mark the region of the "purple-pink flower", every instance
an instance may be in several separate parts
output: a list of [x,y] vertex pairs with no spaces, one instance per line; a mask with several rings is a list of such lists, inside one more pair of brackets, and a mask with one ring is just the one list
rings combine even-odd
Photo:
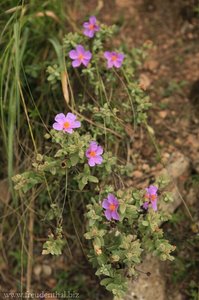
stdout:
[[143,205],[144,208],[147,210],[150,203],[154,211],[157,211],[157,203],[158,197],[157,193],[158,189],[156,186],[150,185],[149,188],[146,188],[146,192],[145,197],[147,200]]
[[103,152],[103,148],[100,146],[99,146],[97,142],[93,141],[92,141],[89,146],[89,147],[86,151],[86,157],[88,158],[88,162],[89,166],[93,167],[94,166],[97,164],[97,165],[101,164],[103,160],[102,156],[101,156]]
[[82,45],[77,45],[75,51],[74,49],[69,52],[69,57],[73,60],[72,65],[74,68],[78,67],[82,64],[87,67],[91,59],[92,55],[90,51],[86,51]]
[[83,30],[84,35],[88,37],[93,38],[95,34],[95,32],[99,31],[100,27],[97,25],[97,21],[95,16],[91,16],[89,19],[89,22],[85,22],[83,23],[84,31]]
[[79,128],[81,125],[81,123],[75,119],[77,118],[76,115],[73,114],[69,112],[67,115],[65,115],[62,113],[56,115],[55,117],[55,121],[57,121],[53,124],[53,128],[56,130],[60,131],[64,131],[70,134],[73,133],[73,129],[75,128]]
[[114,219],[115,220],[119,220],[120,218],[119,214],[118,214],[117,210],[119,206],[119,204],[118,200],[113,194],[109,193],[106,199],[103,200],[102,205],[102,206],[105,210],[105,216],[107,219],[108,220]]
[[124,54],[115,52],[111,52],[108,51],[104,52],[104,56],[107,60],[107,68],[111,68],[113,67],[120,68],[124,59]]

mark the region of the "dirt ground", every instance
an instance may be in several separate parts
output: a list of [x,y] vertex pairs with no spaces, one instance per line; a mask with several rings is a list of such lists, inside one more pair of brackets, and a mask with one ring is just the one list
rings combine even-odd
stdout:
[[[140,67],[140,82],[149,94],[153,105],[149,115],[149,123],[151,127],[155,129],[155,133],[156,141],[165,165],[169,164],[173,159],[173,153],[180,152],[191,161],[192,172],[199,172],[199,55],[199,17],[194,13],[193,8],[197,1],[186,0],[112,0],[108,1],[98,0],[91,0],[89,1],[82,1],[79,8],[75,7],[70,16],[73,21],[81,27],[83,18],[84,19],[89,15],[96,14],[99,20],[107,24],[118,24],[120,28],[119,34],[114,42],[115,46],[125,43],[130,48],[139,47],[148,41],[152,46],[145,63]],[[134,162],[134,170],[130,184],[134,183],[138,186],[143,186],[147,182],[163,168],[162,164],[157,162],[157,153],[152,142],[144,130],[134,134],[132,145],[129,150],[130,159]],[[87,274],[88,280],[93,289],[97,284],[94,278],[91,274]],[[101,299],[102,295],[101,289],[96,288],[95,295],[96,299]],[[171,282],[168,282],[167,290],[172,289]],[[108,295],[104,294],[104,298],[108,299]]]
[[[147,60],[140,70],[140,81],[149,94],[153,105],[150,111],[149,123],[155,130],[156,141],[162,156],[163,163],[167,165],[174,159],[173,154],[177,152],[181,153],[191,161],[191,173],[195,174],[199,173],[199,16],[195,13],[193,9],[199,2],[190,0],[117,0],[113,1],[90,1],[88,5],[91,11],[94,10],[97,4],[100,10],[99,19],[109,24],[118,24],[122,27],[114,45],[118,45],[122,42],[127,43],[129,48],[138,47],[147,41],[152,44]],[[162,168],[162,164],[157,164],[157,154],[152,143],[145,132],[135,134],[130,155],[135,165],[131,183],[143,186],[143,181],[147,182],[149,178],[158,173]],[[186,283],[183,282],[176,288],[170,280],[172,269],[164,265],[162,268],[162,276],[166,275],[166,288],[168,299],[196,299],[185,295]],[[182,224],[183,231],[179,234],[182,239],[186,238],[186,229]],[[190,209],[196,209],[196,207],[190,207]],[[154,295],[154,299],[160,299]]]
[[[199,1],[190,0],[88,0],[86,1],[81,1],[80,9],[71,10],[71,17],[80,27],[84,18],[93,13],[98,12],[97,17],[100,21],[109,24],[118,24],[120,27],[120,31],[114,43],[118,45],[122,42],[127,44],[129,48],[138,47],[148,41],[152,46],[145,63],[140,69],[140,82],[149,94],[153,105],[149,115],[149,123],[151,127],[155,129],[156,140],[162,156],[164,164],[167,164],[173,159],[172,154],[177,151],[182,153],[191,160],[192,168],[192,172],[199,173],[199,51],[199,16],[192,9]],[[129,154],[135,166],[132,176],[132,182],[143,185],[143,181],[148,182],[148,179],[159,172],[162,168],[162,164],[157,163],[157,154],[152,143],[144,130],[139,133],[135,133]],[[49,289],[56,285],[51,276],[52,270],[47,268],[49,263],[44,261],[38,261],[33,271],[35,280],[37,280],[38,274],[42,266],[46,284]],[[87,269],[87,263],[80,257],[75,263],[74,272],[78,271],[83,273],[93,285],[93,290],[97,285],[97,279],[93,276],[92,271]],[[60,258],[60,266],[66,265]],[[98,286],[94,294],[98,297]],[[104,298],[108,299],[108,295],[104,294]],[[68,270],[73,267],[67,265]],[[70,278],[63,278],[63,280],[70,280]],[[96,300],[101,299],[100,295]],[[81,270],[78,269],[81,264]]]
[[[99,20],[107,24],[118,24],[120,27],[120,31],[114,42],[115,46],[120,45],[122,41],[130,48],[138,47],[147,42],[152,44],[152,47],[148,54],[148,58],[140,70],[140,82],[149,93],[153,106],[150,112],[149,124],[155,128],[155,134],[164,162],[167,163],[171,159],[171,154],[177,149],[193,161],[193,168],[199,169],[199,133],[198,129],[199,117],[199,18],[196,12],[194,12],[194,7],[198,4],[197,0],[130,0],[92,1],[83,2],[86,4],[81,6],[81,10],[71,12],[72,19],[77,23],[89,13],[98,11],[98,16]],[[150,141],[143,132],[141,140],[140,133],[135,133],[131,155],[136,167],[133,176],[134,181],[143,177],[155,174],[163,166],[157,164],[156,153],[153,145],[145,147],[146,143],[150,145]]]

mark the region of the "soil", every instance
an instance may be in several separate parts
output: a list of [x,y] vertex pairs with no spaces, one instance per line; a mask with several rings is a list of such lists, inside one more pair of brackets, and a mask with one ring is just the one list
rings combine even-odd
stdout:
[[[122,43],[127,44],[129,48],[139,47],[148,41],[152,46],[147,59],[139,71],[140,75],[140,82],[150,96],[153,105],[149,115],[149,123],[151,127],[155,129],[156,142],[161,152],[163,163],[167,165],[174,160],[173,153],[180,152],[192,161],[192,172],[196,173],[199,168],[199,75],[199,16],[193,11],[198,1],[186,0],[114,0],[109,1],[101,0],[80,1],[80,6],[70,10],[70,16],[74,22],[81,27],[82,21],[89,15],[95,14],[100,21],[109,25],[118,24],[120,28],[120,32],[114,42],[115,48]],[[149,183],[149,179],[153,180],[153,176],[160,172],[163,167],[162,164],[157,162],[157,153],[146,131],[142,128],[134,137],[130,151],[130,158],[134,163],[134,171],[129,184],[134,184],[142,186]],[[91,286],[95,287],[95,299],[108,298],[109,296],[99,287],[93,276],[89,273],[87,279]],[[176,292],[176,289],[168,279],[166,289],[172,292],[168,294],[168,298]],[[168,270],[167,279],[169,276],[169,272],[172,272],[172,268],[165,266]],[[173,298],[177,299],[179,296],[177,289],[177,296]]]
[[[153,105],[149,115],[149,125],[155,129],[156,140],[161,152],[165,165],[172,159],[172,154],[177,151],[182,153],[191,160],[193,173],[199,172],[199,54],[199,17],[193,9],[198,2],[193,0],[89,0],[80,2],[80,8],[74,6],[74,10],[71,9],[71,17],[80,27],[85,16],[96,14],[99,20],[108,24],[118,24],[121,28],[119,35],[114,42],[115,46],[125,42],[131,48],[140,46],[149,41],[152,45],[146,61],[140,70],[140,80],[149,94]],[[135,166],[132,177],[133,183],[143,184],[142,177],[148,183],[148,178],[153,176],[162,169],[162,165],[157,162],[157,155],[153,145],[144,129],[140,137],[140,132],[133,138],[137,143],[132,144],[131,158],[134,162]],[[88,271],[87,263],[82,262],[81,253],[79,258],[73,266],[67,265],[66,261],[55,262],[53,269],[61,275],[67,273],[73,277],[73,269],[77,277],[80,273],[87,274],[83,281],[89,282],[96,298],[91,299],[108,299],[108,295],[104,292],[101,296],[96,277]],[[42,265],[53,265],[42,259],[38,262],[37,269],[33,270],[35,283],[38,278],[45,278],[46,288],[51,289],[56,285],[50,275],[53,270],[48,270]],[[89,295],[90,290],[82,293]],[[67,276],[61,282],[68,281]],[[12,287],[12,277],[9,282]],[[82,270],[78,271],[81,264]],[[71,288],[78,289],[75,285]]]
[[[181,153],[191,161],[192,174],[199,174],[199,168],[199,48],[199,15],[193,10],[199,2],[192,0],[117,0],[113,1],[88,1],[86,8],[90,7],[90,11],[94,11],[98,3],[99,13],[98,18],[104,22],[110,24],[119,24],[121,28],[118,38],[114,43],[116,47],[122,42],[128,44],[129,48],[138,47],[147,42],[153,44],[146,61],[140,70],[140,81],[149,94],[153,105],[149,115],[149,123],[155,130],[156,141],[161,152],[163,163],[167,165],[174,159],[173,154],[177,152]],[[131,183],[143,185],[143,181],[147,182],[162,169],[162,164],[157,164],[157,155],[153,145],[145,131],[143,131],[140,139],[140,131],[134,138],[132,145],[131,158],[135,165]],[[167,264],[163,266],[162,278],[166,275],[165,291],[166,290],[166,299],[196,299],[186,295],[187,284],[186,280],[181,284],[174,284],[171,279],[173,270],[172,265]],[[177,244],[180,248],[176,255],[189,257],[190,253],[195,257],[194,246],[187,254],[185,248],[186,248],[185,235],[191,236],[195,234],[190,228],[190,220],[186,219],[186,226],[182,226],[183,230],[179,235],[179,240]],[[192,279],[197,280],[197,276],[193,267],[193,272],[188,275],[188,282]],[[171,226],[169,231],[176,230],[173,234],[179,231]],[[183,216],[184,207],[180,207],[180,212]],[[189,207],[193,212],[196,207]],[[159,299],[159,298],[154,295],[153,299]],[[197,224],[198,217],[194,220]],[[177,269],[178,274],[181,271]]]

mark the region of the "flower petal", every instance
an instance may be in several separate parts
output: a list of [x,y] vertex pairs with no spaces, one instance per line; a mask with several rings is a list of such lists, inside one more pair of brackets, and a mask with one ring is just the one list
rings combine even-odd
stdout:
[[94,165],[95,167],[95,162],[94,158],[89,158],[88,162],[89,166],[93,167]]
[[108,209],[110,204],[109,205],[108,199],[104,199],[102,203],[102,207],[106,209]]
[[107,67],[108,68],[112,68],[114,64],[114,62],[110,60],[108,60]]
[[86,28],[83,32],[85,36],[92,38],[94,35],[94,30],[91,30],[87,28],[87,30]]
[[93,141],[90,143],[90,151],[96,151],[98,147],[98,146],[97,142]]
[[84,28],[89,28],[90,24],[89,22],[84,22],[83,25]]
[[97,156],[93,158],[95,162],[95,164],[99,165],[102,164],[103,160],[104,159],[100,156]]
[[116,220],[119,220],[120,218],[120,217],[117,211],[113,211],[111,214],[112,218]]
[[66,118],[64,114],[63,113],[59,113],[61,114],[57,114],[55,117],[55,121],[58,122],[64,123],[62,122],[64,122]]
[[112,204],[115,199],[115,196],[111,193],[109,193],[107,197],[109,201],[109,203],[111,203]]
[[69,57],[72,59],[77,59],[78,58],[78,54],[76,50],[71,50],[69,53]]
[[117,54],[118,60],[123,61],[124,57],[125,57],[123,53],[119,53]]
[[73,129],[71,128],[66,128],[68,129],[64,129],[64,131],[70,134],[74,133],[73,132]]
[[82,45],[78,45],[76,46],[76,50],[79,56],[79,54],[84,54],[85,49],[84,48]]
[[74,121],[75,121],[77,117],[75,117],[77,116],[73,114],[69,112],[69,114],[68,112],[66,116],[67,120]]
[[92,24],[92,25],[96,24],[97,21],[95,16],[91,16],[89,19],[90,24]]
[[90,158],[90,148],[86,150],[85,154],[87,158]]
[[72,123],[72,128],[77,128],[81,127],[81,122],[77,121],[76,121]]
[[154,211],[157,211],[157,200],[153,200],[152,202],[151,200],[151,204]]
[[95,25],[95,30],[96,32],[100,30],[100,26],[99,25]]
[[97,155],[101,155],[103,152],[103,148],[100,146],[98,146],[96,152]]
[[122,64],[122,61],[117,60],[116,61],[115,60],[113,64],[116,68],[120,68]]
[[81,62],[78,58],[76,61],[75,59],[72,63],[72,66],[75,68],[80,66],[81,64]]
[[85,51],[84,56],[85,59],[90,60],[92,56],[92,53],[89,51]]
[[109,195],[108,193],[108,197],[107,197],[110,204],[114,204],[117,209],[119,205],[118,199],[114,196],[114,195],[110,193]]
[[156,186],[150,185],[148,189],[149,194],[156,194],[158,189]]
[[111,220],[111,211],[107,209],[105,212],[105,216],[107,220]]
[[107,51],[104,52],[104,57],[107,59],[111,59],[111,52]]
[[91,60],[83,59],[82,60],[82,64],[87,67],[90,61]]
[[150,202],[145,202],[143,205],[144,210],[145,209],[148,209],[149,203]]
[[59,123],[55,122],[57,123],[55,123],[52,125],[55,130],[59,130],[59,131],[63,130],[63,125]]

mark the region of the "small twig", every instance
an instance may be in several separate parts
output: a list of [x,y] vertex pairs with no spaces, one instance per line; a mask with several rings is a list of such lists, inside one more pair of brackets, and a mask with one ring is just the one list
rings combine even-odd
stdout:
[[33,245],[34,237],[33,233],[34,227],[34,199],[35,201],[34,191],[33,194],[32,199],[30,204],[29,221],[28,229],[29,235],[28,251],[28,255],[27,272],[27,276],[26,291],[30,292],[31,288],[32,269],[33,253]]

